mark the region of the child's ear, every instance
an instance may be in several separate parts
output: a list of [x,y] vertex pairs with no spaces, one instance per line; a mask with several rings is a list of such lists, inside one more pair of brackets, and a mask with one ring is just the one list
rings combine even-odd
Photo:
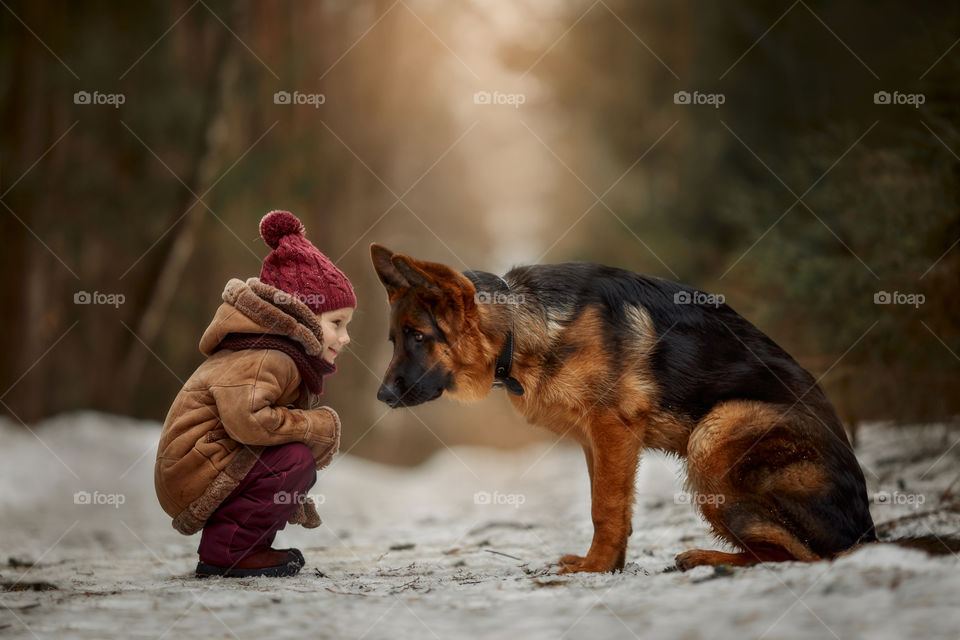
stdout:
[[371,258],[378,277],[387,290],[388,294],[391,298],[396,291],[410,286],[410,284],[393,263],[391,259],[395,254],[385,247],[376,243],[371,243]]

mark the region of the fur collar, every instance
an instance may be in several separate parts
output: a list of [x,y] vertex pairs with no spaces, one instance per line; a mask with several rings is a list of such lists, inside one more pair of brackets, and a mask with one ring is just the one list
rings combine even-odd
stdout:
[[200,340],[199,348],[204,355],[211,356],[228,333],[250,333],[286,336],[298,342],[309,356],[322,356],[322,329],[319,318],[301,300],[254,277],[244,281],[235,278],[228,281],[222,295],[223,302]]

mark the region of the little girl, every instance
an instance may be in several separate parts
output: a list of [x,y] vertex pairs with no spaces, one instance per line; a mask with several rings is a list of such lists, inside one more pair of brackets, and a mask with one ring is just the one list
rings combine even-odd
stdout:
[[273,211],[260,220],[260,234],[272,251],[264,261],[259,278],[229,280],[222,295],[223,301],[199,342],[200,351],[207,357],[182,388],[167,415],[161,435],[155,469],[155,488],[162,507],[173,519],[173,527],[187,536],[202,529],[197,576],[291,576],[304,566],[304,557],[298,549],[272,549],[275,534],[289,522],[311,528],[321,525],[314,503],[305,494],[316,481],[316,471],[327,465],[338,449],[341,425],[336,411],[318,403],[325,377],[337,371],[333,360],[349,341],[346,328],[357,304],[354,291],[347,277],[305,237],[303,224],[289,212]]

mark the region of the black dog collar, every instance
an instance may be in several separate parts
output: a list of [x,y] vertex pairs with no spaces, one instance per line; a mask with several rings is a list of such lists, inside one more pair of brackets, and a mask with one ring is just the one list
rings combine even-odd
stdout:
[[[510,375],[512,369],[514,345],[514,331],[507,331],[506,341],[495,362],[495,369],[494,388],[503,387],[511,394],[520,396],[524,394],[524,390],[520,382]],[[463,274],[470,279],[479,290],[484,280],[493,283],[495,293],[510,293],[509,285],[502,277],[485,272],[475,271],[467,271]]]
[[507,333],[505,345],[497,357],[495,365],[495,381],[494,386],[502,386],[506,388],[508,392],[519,396],[524,394],[524,389],[518,380],[510,375],[512,367],[514,342],[513,331]]

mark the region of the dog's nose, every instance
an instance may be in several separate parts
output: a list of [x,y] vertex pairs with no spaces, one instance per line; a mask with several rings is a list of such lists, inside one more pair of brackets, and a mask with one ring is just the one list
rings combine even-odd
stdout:
[[386,383],[383,383],[380,387],[377,394],[377,399],[380,401],[392,406],[398,401],[398,395],[392,387]]

